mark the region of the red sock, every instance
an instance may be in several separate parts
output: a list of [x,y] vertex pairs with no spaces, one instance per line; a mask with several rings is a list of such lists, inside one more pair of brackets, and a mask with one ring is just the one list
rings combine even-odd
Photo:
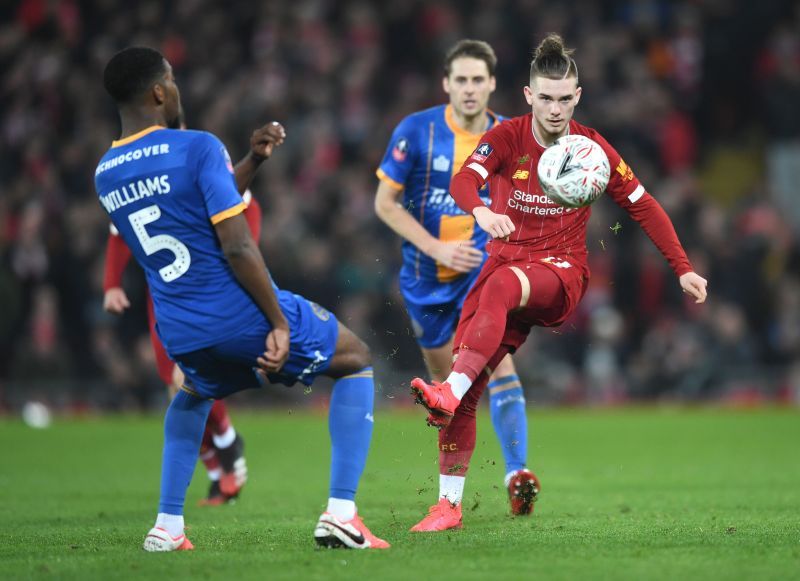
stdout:
[[209,474],[220,469],[220,463],[213,442],[213,435],[207,424],[204,432],[200,450],[200,458]]
[[503,268],[492,274],[482,288],[475,313],[468,325],[458,345],[458,357],[453,366],[453,371],[466,374],[474,383],[486,367],[489,360],[498,349],[506,330],[508,312],[519,307],[522,294],[521,284],[516,274],[509,268]]
[[222,435],[230,428],[231,422],[225,405],[222,400],[216,400],[212,406],[207,421],[206,428],[216,435]]
[[[439,432],[439,455],[440,475],[465,476],[475,447],[476,437],[476,410],[482,394],[486,387],[491,373],[482,372],[464,397],[456,410],[453,418],[447,428]],[[510,352],[507,346],[501,345],[487,362],[490,369],[494,369],[506,355]]]

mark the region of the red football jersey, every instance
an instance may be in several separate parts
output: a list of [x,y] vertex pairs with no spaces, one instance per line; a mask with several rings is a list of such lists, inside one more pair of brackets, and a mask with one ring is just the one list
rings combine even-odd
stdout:
[[[476,192],[489,180],[492,194],[491,210],[496,213],[509,215],[516,228],[507,240],[491,240],[487,247],[489,254],[505,260],[559,258],[568,260],[588,273],[586,239],[587,223],[591,214],[591,206],[573,209],[560,206],[543,193],[537,179],[538,162],[545,148],[532,134],[532,113],[505,121],[482,136],[481,142],[453,179],[451,194],[460,207],[469,213],[482,203]],[[634,174],[614,148],[597,131],[571,120],[568,133],[586,136],[599,144],[608,156],[612,173],[605,192],[638,222],[666,258],[678,277],[693,270],[667,215],[655,199],[647,193]]]

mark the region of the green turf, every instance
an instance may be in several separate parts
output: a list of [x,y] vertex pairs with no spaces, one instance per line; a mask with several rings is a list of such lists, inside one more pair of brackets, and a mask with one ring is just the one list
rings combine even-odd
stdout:
[[195,506],[207,486],[199,470],[189,492],[187,521],[196,550],[190,553],[146,554],[139,547],[156,511],[161,438],[159,417],[118,417],[57,422],[47,430],[32,430],[15,421],[0,422],[0,578],[123,578],[328,579],[332,578],[419,579],[539,578],[550,579],[784,579],[800,577],[800,414],[796,411],[734,411],[636,409],[609,411],[546,411],[533,414],[530,456],[544,488],[533,519],[508,518],[499,451],[487,418],[481,418],[479,441],[467,487],[463,531],[428,536],[406,533],[436,497],[434,432],[424,426],[421,412],[378,413],[372,451],[359,496],[360,511],[373,530],[394,544],[390,551],[316,551],[311,532],[326,498],[328,462],[327,426],[324,416],[290,413],[236,414],[237,425],[246,436],[251,480],[237,505],[202,509]]

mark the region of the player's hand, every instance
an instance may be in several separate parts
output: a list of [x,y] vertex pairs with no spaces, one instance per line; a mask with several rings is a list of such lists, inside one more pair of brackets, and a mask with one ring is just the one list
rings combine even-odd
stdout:
[[270,332],[266,339],[266,351],[257,360],[260,375],[266,380],[266,373],[273,373],[277,372],[282,368],[289,356],[290,334],[288,327],[275,327]]
[[693,272],[689,272],[682,275],[679,279],[680,284],[684,292],[695,298],[695,303],[701,303],[705,302],[707,295],[707,280]]
[[103,302],[103,309],[107,312],[117,315],[121,315],[126,309],[130,307],[130,302],[124,290],[119,287],[112,287],[105,292]]
[[286,137],[286,131],[280,123],[274,121],[254,131],[250,137],[251,154],[256,160],[261,161],[268,159],[271,155],[274,148],[281,145]]
[[469,240],[445,242],[439,240],[432,250],[431,256],[439,263],[457,272],[466,273],[471,271],[478,267],[482,264],[484,256],[482,251],[474,247],[474,240]]
[[481,206],[473,209],[473,214],[479,226],[490,235],[494,238],[505,238],[515,231],[515,227],[512,221],[507,215],[495,213],[485,206]]

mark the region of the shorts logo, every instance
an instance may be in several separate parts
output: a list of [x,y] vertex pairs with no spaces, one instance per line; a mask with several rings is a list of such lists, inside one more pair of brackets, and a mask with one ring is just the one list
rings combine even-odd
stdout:
[[308,301],[314,313],[320,320],[324,321],[328,321],[331,315],[330,312],[316,303],[311,301]]
[[485,142],[480,144],[472,154],[471,158],[481,163],[485,162],[488,157],[494,151],[490,144]]
[[631,181],[634,177],[633,173],[631,169],[624,161],[625,160],[620,159],[620,162],[616,168],[616,170],[622,177],[623,181]]
[[406,160],[409,149],[409,145],[408,140],[404,137],[400,137],[392,150],[392,157],[396,162],[401,163]]
[[512,179],[518,179],[523,180],[528,178],[530,173],[528,170],[518,170],[513,174]]

